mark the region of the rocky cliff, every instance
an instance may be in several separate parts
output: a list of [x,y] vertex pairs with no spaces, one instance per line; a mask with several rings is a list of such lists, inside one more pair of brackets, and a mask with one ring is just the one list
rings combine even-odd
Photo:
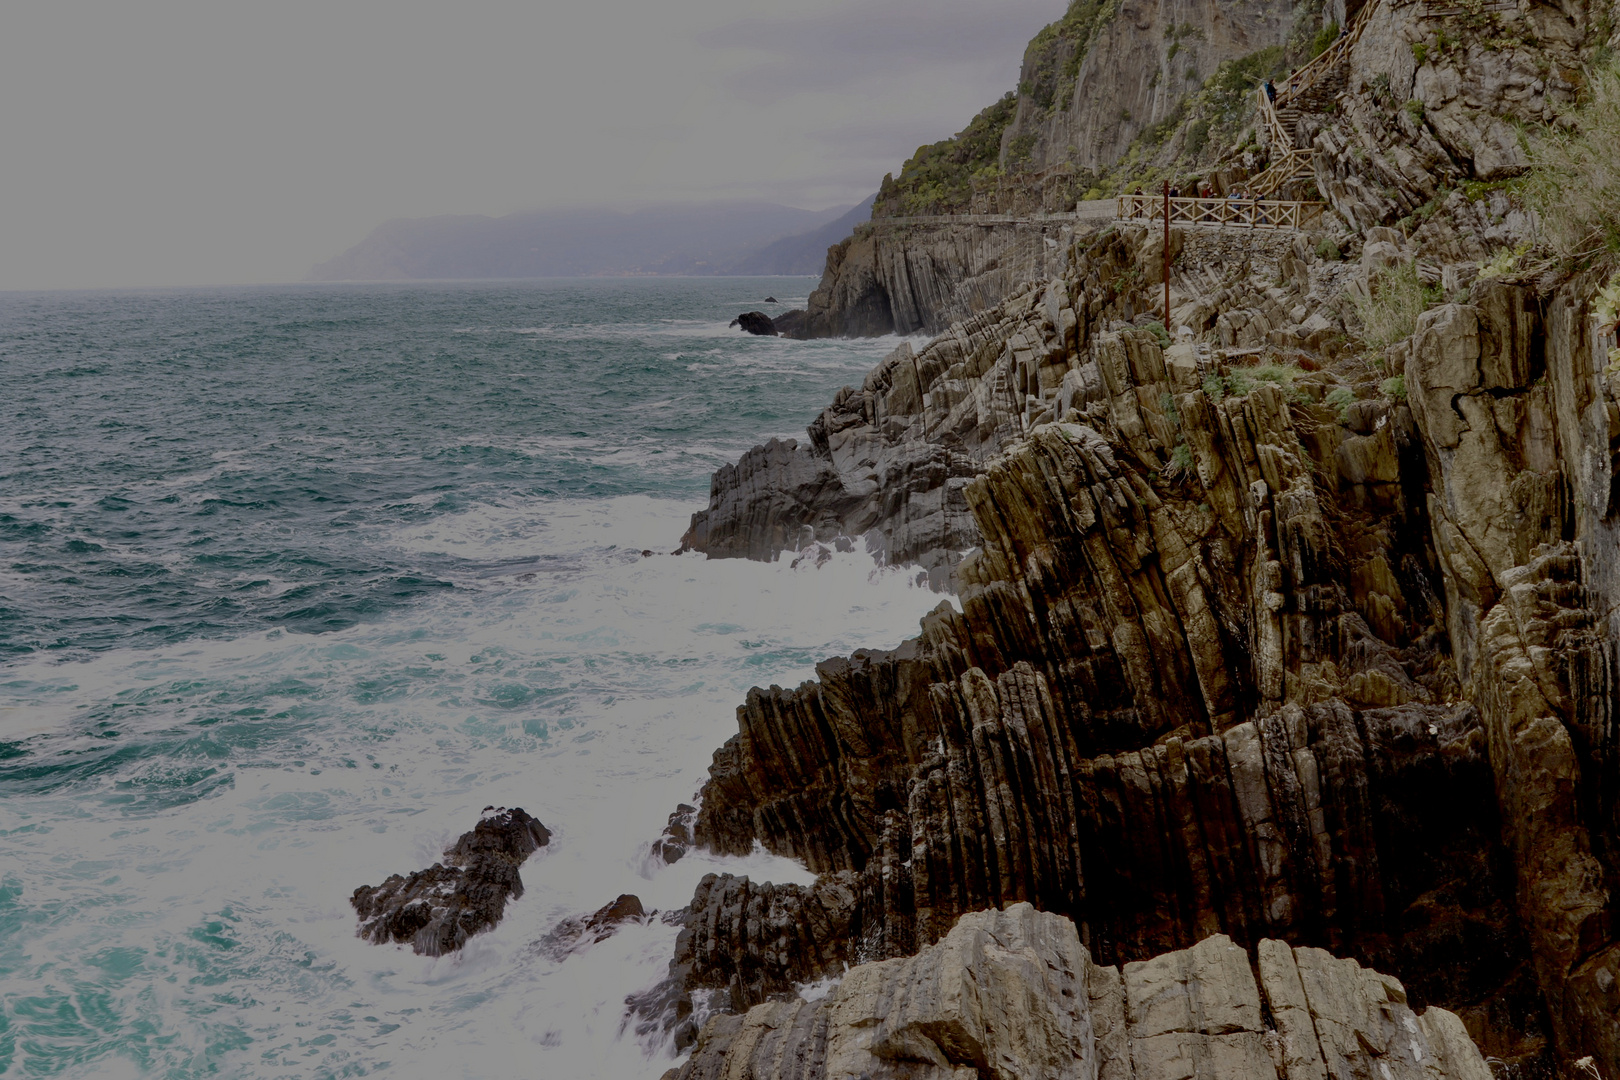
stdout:
[[[989,107],[955,137],[917,150],[897,177],[886,177],[874,207],[872,224],[830,249],[821,286],[810,299],[804,336],[939,333],[954,321],[983,312],[1022,282],[1054,273],[1046,247],[1059,240],[1064,223],[1034,220],[1042,215],[1073,213],[1077,203],[1156,179],[1168,168],[1204,176],[1240,176],[1260,161],[1253,143],[1253,87],[1260,78],[1281,75],[1322,47],[1346,18],[1343,2],[1215,4],[1206,0],[1073,0],[1066,15],[1033,38],[1022,62],[1018,91]],[[961,214],[1017,217],[1022,223],[946,220]]]
[[943,332],[949,325],[995,306],[1019,284],[1061,273],[1063,254],[1078,223],[1070,219],[962,223],[926,218],[876,220],[829,249],[822,281],[809,297],[802,337],[865,336]]
[[[825,662],[811,684],[752,692],[704,790],[695,839],[718,852],[746,852],[757,842],[827,875],[812,891],[716,879],[699,895],[675,967],[686,989],[723,988],[738,1011],[852,962],[907,955],[944,935],[963,912],[1025,900],[1072,918],[1100,963],[1131,963],[1221,932],[1250,947],[1267,936],[1356,956],[1401,979],[1415,998],[1455,1010],[1488,1054],[1525,1065],[1584,1050],[1615,1063],[1613,910],[1615,586],[1613,417],[1620,414],[1584,305],[1593,283],[1475,282],[1465,302],[1436,306],[1388,357],[1405,385],[1336,350],[1345,328],[1312,304],[1363,279],[1394,241],[1374,240],[1360,265],[1324,265],[1288,246],[1219,281],[1220,241],[1188,237],[1177,317],[1196,333],[1174,345],[1122,322],[1154,253],[1151,238],[1117,232],[1071,254],[1086,276],[1060,280],[1000,304],[988,325],[962,324],[915,355],[904,348],[819,420],[810,449],[776,444],[717,477],[718,499],[693,530],[764,554],[789,533],[883,531],[894,557],[936,558],[960,589],[901,650]],[[795,470],[817,476],[788,512],[778,478]],[[1301,365],[1252,363],[1267,348]],[[949,570],[952,554],[972,541],[978,550]]]
[[[1334,108],[1300,118],[1331,215],[1316,233],[1172,232],[1169,330],[1159,325],[1165,251],[1158,232],[1121,226],[1069,233],[1042,277],[915,349],[904,345],[814,421],[805,444],[776,442],[722,471],[686,542],[711,553],[770,558],[783,549],[858,541],[956,591],[901,648],[824,661],[810,683],[753,690],[738,711],[739,733],[717,752],[690,835],[718,853],[768,848],[821,874],[811,888],[710,877],[693,900],[667,986],[692,1038],[698,1000],[731,1015],[709,1021],[691,1076],[723,1057],[735,1075],[799,1076],[780,1063],[872,1052],[889,974],[868,974],[821,1006],[783,1002],[803,983],[928,955],[977,912],[1024,903],[1072,921],[1090,962],[1126,968],[1225,937],[1265,967],[1267,952],[1351,957],[1397,980],[1412,1005],[1452,1011],[1501,1077],[1620,1071],[1619,851],[1620,349],[1612,350],[1620,272],[1598,237],[1576,260],[1540,255],[1536,217],[1509,175],[1532,161],[1531,124],[1581,129],[1573,104],[1603,23],[1587,8],[1453,8],[1381,2],[1364,16]],[[935,1041],[917,1052],[940,1068],[991,1068]],[[1284,1033],[1265,985],[1268,1019],[1241,1031]]]
[[1323,1080],[1327,1077],[1378,1076],[1394,1080],[1488,1080],[1491,1073],[1457,1016],[1439,1008],[1413,1011],[1399,982],[1317,949],[1291,949],[1279,940],[1260,941],[1254,959],[1224,935],[1211,936],[1194,947],[1119,967],[1094,965],[1070,921],[1022,903],[963,917],[943,940],[911,957],[857,966],[825,999],[769,1002],[707,1026],[689,1062],[671,1080],[810,1080],[862,1076],[873,1079],[948,1080],[968,1076],[993,1080],[1170,1080],[1192,1076],[1218,1080]]

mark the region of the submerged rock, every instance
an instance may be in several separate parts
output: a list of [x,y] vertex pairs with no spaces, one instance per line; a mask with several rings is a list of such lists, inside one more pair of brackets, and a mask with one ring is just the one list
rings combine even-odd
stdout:
[[913,956],[857,966],[820,1001],[785,999],[759,1004],[742,1015],[721,1015],[707,1022],[677,1080],[816,1080],[851,1077],[917,1080],[1127,1080],[1301,1080],[1334,1077],[1382,1077],[1386,1080],[1488,1080],[1492,1074],[1457,1016],[1439,1007],[1414,1012],[1399,981],[1313,947],[1294,949],[1272,938],[1259,942],[1257,981],[1249,953],[1223,935],[1212,935],[1192,947],[1119,968],[1095,965],[1070,920],[1021,904],[964,915],[942,941]]
[[631,921],[646,923],[656,916],[658,912],[645,910],[638,896],[622,893],[617,899],[588,916],[565,919],[541,940],[540,950],[558,960],[578,950],[603,941],[612,936],[625,923]]
[[654,866],[661,864],[672,864],[680,860],[690,849],[694,842],[692,829],[696,819],[697,810],[695,806],[683,803],[678,805],[676,810],[670,814],[665,830],[649,847],[648,860]]
[[417,954],[439,956],[459,948],[472,936],[499,923],[508,899],[524,894],[518,868],[530,854],[549,843],[550,831],[520,808],[488,808],[476,828],[462,835],[445,853],[445,861],[406,876],[392,875],[380,885],[357,887],[350,900],[360,919],[357,935],[375,943],[409,943]]
[[748,333],[761,336],[776,336],[778,331],[770,317],[763,312],[754,311],[741,314],[731,322],[730,326],[739,326]]

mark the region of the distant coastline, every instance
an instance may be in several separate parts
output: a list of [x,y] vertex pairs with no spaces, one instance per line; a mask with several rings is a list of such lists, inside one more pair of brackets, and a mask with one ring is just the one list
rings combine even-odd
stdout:
[[545,277],[708,276],[785,276],[821,274],[828,248],[850,234],[856,225],[869,219],[874,196],[857,205],[810,211],[765,202],[744,202],[618,210],[551,211],[492,217],[470,215],[391,220],[381,225],[357,245],[313,268],[306,281],[383,281],[517,279]]

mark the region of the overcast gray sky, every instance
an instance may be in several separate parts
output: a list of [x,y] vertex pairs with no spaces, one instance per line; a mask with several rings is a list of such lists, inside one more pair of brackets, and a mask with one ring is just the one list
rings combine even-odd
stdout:
[[1024,44],[1065,7],[1065,0],[621,0],[422,3],[373,0],[245,2],[9,0],[0,48],[0,289],[76,286],[241,283],[295,280],[390,217],[462,213],[500,214],[544,207],[761,197],[811,209],[858,201],[920,144],[950,135],[1015,82]]

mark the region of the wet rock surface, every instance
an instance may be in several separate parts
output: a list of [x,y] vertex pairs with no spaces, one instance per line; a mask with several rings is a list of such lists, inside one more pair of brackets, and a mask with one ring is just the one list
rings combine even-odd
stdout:
[[[750,691],[735,736],[717,753],[691,831],[700,847],[742,855],[755,845],[800,859],[853,894],[840,963],[908,956],[940,939],[964,912],[1022,901],[1071,917],[1099,962],[1127,965],[1222,932],[1247,949],[1269,937],[1352,956],[1400,980],[1416,1000],[1453,1010],[1485,1052],[1529,1076],[1587,1052],[1620,1059],[1614,909],[1616,613],[1620,592],[1617,393],[1582,313],[1593,284],[1473,283],[1466,303],[1436,306],[1386,361],[1405,385],[1393,396],[1296,330],[1326,319],[1334,292],[1357,288],[1371,262],[1325,264],[1291,241],[1270,248],[1286,288],[1219,273],[1231,252],[1206,250],[1206,289],[1176,306],[1193,332],[1173,342],[1122,321],[1130,294],[1109,283],[1148,250],[1118,236],[1075,247],[1085,274],[1033,287],[916,351],[904,346],[816,420],[809,445],[775,442],[722,473],[687,542],[712,552],[762,557],[862,533],[880,556],[920,564],[958,590],[901,648],[826,660],[807,684]],[[826,966],[794,961],[790,940],[766,979],[739,979],[728,1006],[748,1009]],[[1251,366],[1266,350],[1282,378]],[[1369,236],[1397,254],[1403,238]]]
[[862,1076],[877,1080],[956,1080],[968,1076],[993,1080],[1126,1080],[1176,1080],[1193,1076],[1215,1080],[1324,1080],[1328,1077],[1380,1077],[1396,1080],[1487,1080],[1491,1073],[1458,1017],[1440,1008],[1413,1009],[1399,981],[1323,951],[1262,939],[1254,957],[1223,935],[1210,936],[1192,947],[1119,968],[1094,964],[1071,922],[1024,904],[965,915],[942,941],[910,957],[857,966],[824,998],[813,1003],[789,997],[708,1021],[689,1060],[675,1075],[681,1080],[813,1080]]
[[[1514,127],[1547,123],[1572,101],[1591,10],[1495,9],[1463,18],[1415,4],[1378,4],[1353,47],[1336,105],[1298,121],[1336,222],[1317,235],[1171,232],[1169,327],[1162,327],[1164,239],[1125,225],[1043,237],[1039,259],[1001,260],[1023,276],[968,302],[972,252],[920,257],[932,233],[869,230],[831,254],[818,311],[837,309],[847,334],[926,325],[935,339],[899,348],[811,423],[807,440],[762,446],[718,474],[685,544],[715,555],[817,559],[827,544],[858,544],[955,592],[901,647],[825,660],[805,684],[750,691],[735,736],[717,752],[690,831],[697,846],[735,855],[763,848],[801,860],[844,896],[830,937],[767,932],[812,890],[713,882],[693,902],[686,962],[670,982],[732,1014],[712,1023],[692,1067],[726,1057],[744,1075],[818,1076],[832,1050],[830,1007],[785,1001],[793,986],[849,965],[916,959],[977,911],[1024,903],[1072,920],[1091,959],[1121,969],[1126,1006],[1110,1030],[1133,1044],[1115,1075],[1188,1075],[1231,1067],[1294,1077],[1426,1075],[1456,1032],[1423,1025],[1448,1009],[1504,1080],[1569,1074],[1583,1058],[1608,1077],[1620,1064],[1620,370],[1592,302],[1607,273],[1546,265],[1516,277],[1485,265],[1534,239],[1530,215],[1500,180],[1524,165]],[[1260,1022],[1155,1026],[1131,1011],[1130,972],[1221,936],[1260,967]],[[1369,346],[1359,311],[1392,267],[1429,289],[1413,332],[1391,346]],[[868,1070],[992,1068],[918,1035],[916,1061],[893,1052]],[[747,974],[700,958],[725,948],[750,958]],[[896,313],[922,296],[943,326]],[[1487,30],[1524,43],[1509,56],[1481,38]],[[1319,1011],[1312,986],[1350,1003]]]
[[777,336],[778,330],[770,317],[763,312],[754,311],[741,314],[731,322],[731,326],[740,328],[748,333],[759,336]]
[[565,919],[542,939],[539,950],[555,959],[562,959],[570,954],[606,940],[614,935],[627,922],[647,923],[657,916],[658,912],[644,909],[639,897],[632,894],[623,894],[587,917]]
[[417,954],[440,956],[460,948],[470,937],[499,923],[508,900],[524,894],[518,868],[532,853],[550,842],[550,831],[522,809],[488,808],[480,822],[445,851],[445,861],[405,876],[392,875],[380,885],[357,887],[350,900],[359,917],[358,935],[374,943],[408,943]]

